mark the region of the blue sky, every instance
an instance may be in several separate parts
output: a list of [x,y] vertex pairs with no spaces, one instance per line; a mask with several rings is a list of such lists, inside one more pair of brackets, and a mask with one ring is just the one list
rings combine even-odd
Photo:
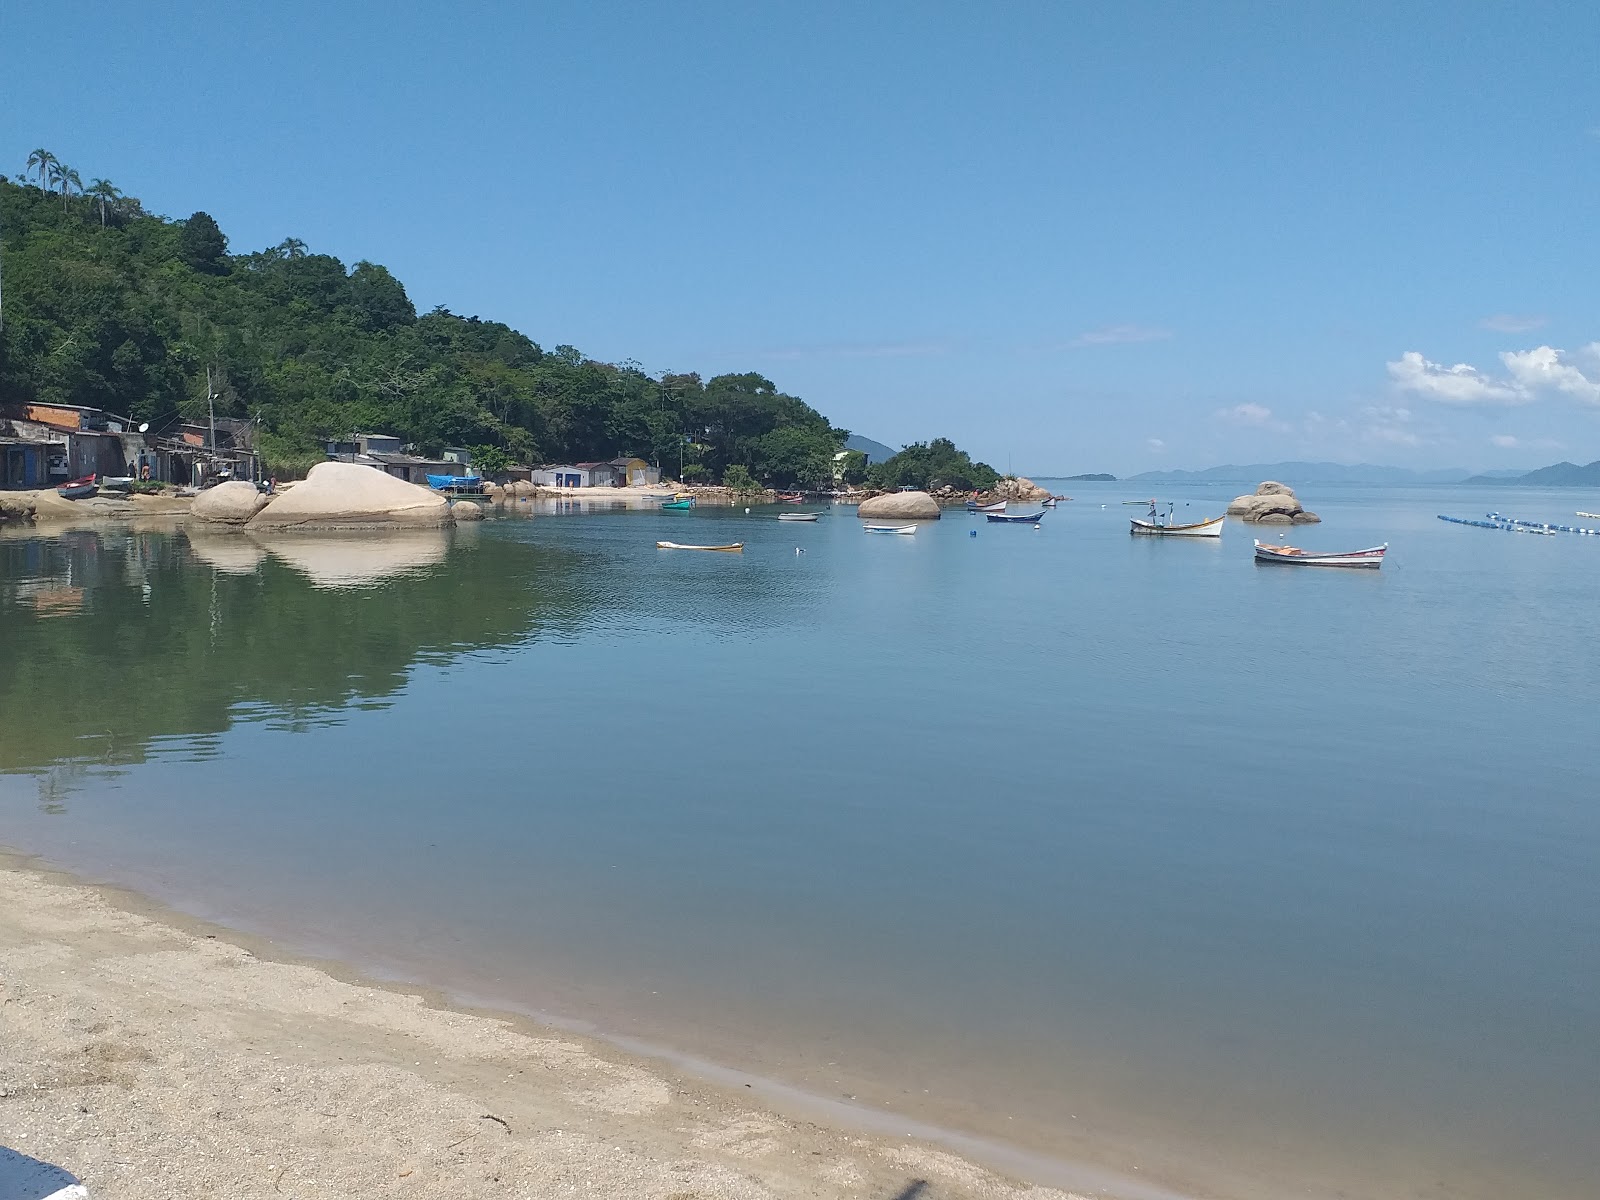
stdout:
[[298,236],[318,251],[390,265],[419,304],[508,321],[541,342],[658,370],[760,371],[847,427],[892,444],[946,434],[997,465],[1038,472],[1115,471],[1294,458],[1487,468],[1600,458],[1600,289],[1595,288],[1600,172],[1600,8],[1590,4],[739,3],[327,4],[88,6],[13,0],[3,20],[7,99],[0,125],[0,170],[16,176],[35,145],[177,217],[205,208],[242,251]]

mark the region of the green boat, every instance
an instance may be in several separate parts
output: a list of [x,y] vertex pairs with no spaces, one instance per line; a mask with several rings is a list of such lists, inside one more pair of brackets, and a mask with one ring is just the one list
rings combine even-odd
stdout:
[[660,506],[661,510],[686,510],[692,508],[694,504],[694,499],[690,497],[662,502]]

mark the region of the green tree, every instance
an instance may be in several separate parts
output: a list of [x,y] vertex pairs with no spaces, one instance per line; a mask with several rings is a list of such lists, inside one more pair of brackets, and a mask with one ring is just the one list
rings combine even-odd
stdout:
[[226,239],[216,222],[210,215],[198,210],[182,225],[179,240],[180,256],[194,270],[208,274],[223,274],[227,272],[226,253]]
[[868,481],[878,488],[889,490],[907,486],[925,490],[947,485],[960,490],[985,490],[994,486],[1001,476],[985,463],[975,462],[948,439],[939,438],[929,442],[909,445],[883,463],[871,465],[867,470]]
[[120,191],[107,180],[96,178],[87,189],[87,194],[97,202],[100,214],[101,228],[107,227],[108,208],[113,208],[121,197]]
[[504,475],[511,463],[510,458],[502,448],[492,445],[479,445],[471,449],[473,464],[481,475],[487,478],[495,478]]
[[747,494],[762,490],[760,486],[743,465],[736,464],[727,468],[723,473],[722,484],[736,493]]
[[67,209],[71,190],[82,191],[82,181],[78,171],[59,162],[55,162],[52,167],[52,178],[60,188],[63,209]]
[[57,156],[43,148],[38,148],[31,152],[28,158],[26,174],[38,173],[40,190],[48,192],[53,170],[58,164]]
[[861,451],[847,450],[839,465],[839,479],[847,485],[856,486],[866,482],[868,466],[868,456]]

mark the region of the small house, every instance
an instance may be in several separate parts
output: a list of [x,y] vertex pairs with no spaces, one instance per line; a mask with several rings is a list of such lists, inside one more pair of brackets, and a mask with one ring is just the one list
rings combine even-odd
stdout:
[[578,488],[591,486],[588,472],[578,465],[545,465],[533,469],[530,474],[530,481],[536,485],[556,488]]
[[615,487],[621,485],[622,477],[618,469],[609,462],[588,462],[576,464],[579,470],[586,473],[588,477],[587,487]]
[[640,458],[622,457],[613,460],[608,464],[619,473],[619,486],[648,486],[660,484],[660,472]]

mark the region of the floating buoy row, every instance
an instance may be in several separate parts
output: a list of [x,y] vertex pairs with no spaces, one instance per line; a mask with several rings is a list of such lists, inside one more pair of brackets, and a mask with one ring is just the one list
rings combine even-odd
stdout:
[[1473,519],[1453,517],[1440,514],[1437,518],[1443,521],[1482,528],[1519,533],[1537,534],[1554,536],[1553,531],[1535,528],[1526,528],[1502,521],[1477,520]]
[[1600,536],[1600,529],[1519,520],[1496,513],[1485,514],[1489,520],[1503,522],[1514,526],[1549,532],[1563,532],[1591,536]]

